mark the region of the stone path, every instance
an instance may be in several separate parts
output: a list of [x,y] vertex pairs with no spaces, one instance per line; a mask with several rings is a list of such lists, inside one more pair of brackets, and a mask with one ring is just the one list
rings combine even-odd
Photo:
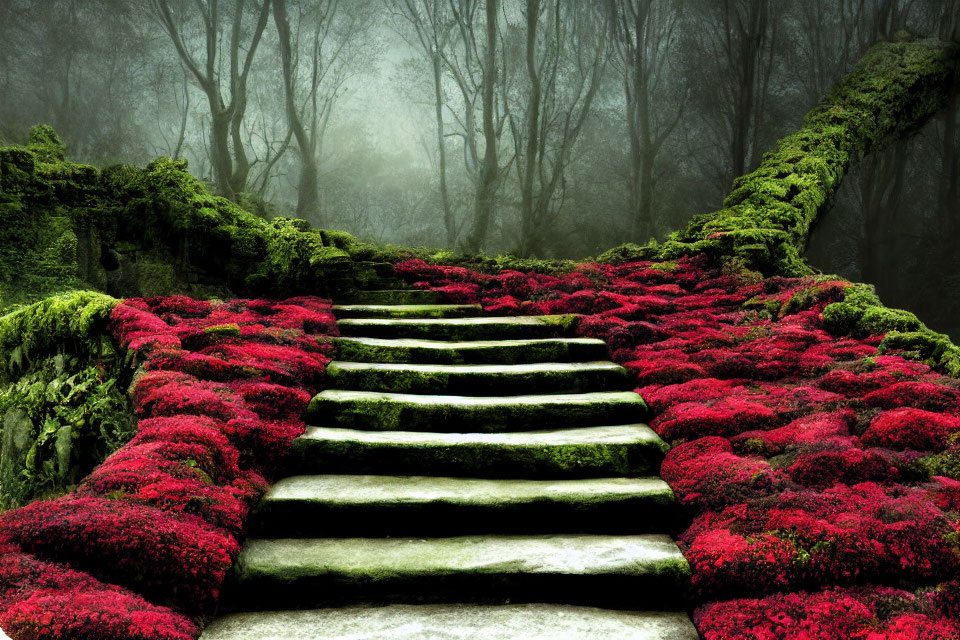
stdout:
[[671,538],[679,519],[673,491],[656,475],[667,445],[643,423],[644,404],[630,389],[625,370],[609,361],[602,341],[566,337],[564,318],[480,318],[477,305],[443,305],[431,291],[370,291],[361,303],[334,307],[339,319],[338,359],[328,367],[328,389],[315,396],[307,412],[308,432],[296,441],[290,476],[275,483],[261,503],[223,599],[222,615],[205,630],[202,640],[577,639],[696,640],[698,634],[681,607],[690,569]]

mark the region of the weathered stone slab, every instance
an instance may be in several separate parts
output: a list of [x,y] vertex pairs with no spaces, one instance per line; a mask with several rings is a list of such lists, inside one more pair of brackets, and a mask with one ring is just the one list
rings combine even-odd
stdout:
[[609,361],[574,362],[570,363],[556,362],[504,365],[493,364],[471,365],[416,364],[396,363],[373,363],[334,361],[327,367],[328,387],[339,389],[407,393],[420,393],[472,395],[505,395],[563,393],[579,393],[604,390],[627,389],[631,387],[626,369]]
[[670,487],[658,477],[569,479],[563,480],[494,479],[424,476],[346,475],[302,475],[282,479],[273,485],[257,507],[251,528],[260,536],[403,535],[445,535],[486,533],[640,532],[647,531],[673,531],[676,518],[676,499]]
[[678,601],[689,580],[690,567],[671,538],[665,535],[608,536],[604,535],[499,535],[440,538],[320,538],[248,540],[235,565],[235,594],[237,603],[256,602],[261,609],[272,603],[283,603],[288,608],[313,607],[334,601],[390,601],[399,603],[429,601],[497,601],[596,604],[640,609]]
[[476,396],[400,394],[363,391],[325,390],[311,400],[306,413],[307,422],[312,425],[372,429],[389,431],[494,432],[542,429],[546,427],[577,427],[633,423],[644,417],[646,407],[638,394],[628,391],[567,394],[480,397]]
[[608,348],[602,340],[583,338],[558,338],[515,340],[488,340],[454,341],[341,337],[334,341],[339,359],[344,361],[451,364],[514,364],[540,362],[608,360]]
[[373,473],[455,475],[478,477],[536,477],[545,478],[657,474],[661,461],[669,446],[646,425],[635,424],[494,434],[413,432],[401,431],[386,432],[323,427],[310,427],[294,444],[293,473]]
[[478,305],[411,304],[387,305],[367,305],[351,304],[349,305],[333,305],[332,309],[336,318],[370,318],[374,317],[395,318],[445,318],[479,316],[482,312],[482,307]]
[[380,290],[358,290],[350,293],[342,299],[338,299],[338,303],[390,305],[399,304],[439,304],[443,302],[443,296],[438,292],[426,290],[408,289],[382,289]]
[[538,604],[492,606],[488,605],[456,604],[452,605],[415,605],[363,606],[297,611],[276,611],[235,614],[215,620],[203,633],[201,640],[559,640],[698,640],[698,633],[686,615],[678,612],[624,611],[562,605]]
[[568,333],[571,316],[506,316],[501,317],[453,318],[403,318],[395,319],[375,318],[338,320],[337,325],[341,335],[386,338],[457,340],[523,339],[561,337]]

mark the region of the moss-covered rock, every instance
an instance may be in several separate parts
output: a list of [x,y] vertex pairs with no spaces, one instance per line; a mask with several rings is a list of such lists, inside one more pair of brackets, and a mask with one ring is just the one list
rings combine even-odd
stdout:
[[107,330],[110,314],[118,300],[96,292],[79,291],[46,299],[0,317],[0,421],[0,508],[19,506],[33,499],[59,493],[76,483],[132,435],[136,422],[124,391],[129,377],[123,353],[117,349]]
[[0,376],[7,381],[14,379],[29,367],[33,361],[61,353],[73,355],[95,357],[115,351],[106,330],[110,314],[119,301],[107,295],[88,291],[77,291],[52,297],[14,311],[0,318]]

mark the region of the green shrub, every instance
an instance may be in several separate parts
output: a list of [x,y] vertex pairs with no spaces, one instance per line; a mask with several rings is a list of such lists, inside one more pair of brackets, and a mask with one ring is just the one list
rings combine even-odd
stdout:
[[15,382],[0,390],[0,508],[16,507],[35,499],[63,492],[75,484],[111,453],[124,444],[135,432],[136,421],[119,379],[120,358],[116,353],[93,360],[59,354],[36,363]]

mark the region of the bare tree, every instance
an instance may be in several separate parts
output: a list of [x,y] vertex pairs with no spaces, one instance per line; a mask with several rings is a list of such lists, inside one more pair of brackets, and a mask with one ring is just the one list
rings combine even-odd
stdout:
[[[246,190],[250,164],[244,144],[242,127],[248,103],[247,84],[250,70],[269,18],[271,0],[234,0],[232,12],[222,11],[219,0],[148,0],[154,15],[170,39],[181,61],[194,78],[207,98],[210,115],[209,154],[217,189],[224,196],[234,198],[236,193]],[[195,20],[200,20],[199,39],[203,46],[194,47],[194,40],[186,32]],[[248,11],[255,18],[251,29],[245,18]]]
[[336,103],[343,93],[346,81],[356,72],[357,55],[369,45],[365,36],[375,21],[368,4],[352,0],[348,10],[343,9],[340,0],[295,0],[289,4],[284,0],[273,0],[273,14],[277,32],[281,63],[285,115],[297,147],[300,163],[296,212],[299,217],[323,224],[319,195],[319,154],[323,139]]
[[[479,163],[479,173],[476,187],[474,224],[465,244],[469,250],[478,250],[486,239],[495,207],[495,199],[501,172],[498,156],[499,137],[495,98],[499,74],[497,63],[497,54],[499,11],[499,0],[487,0],[485,4],[485,36],[481,69],[482,117],[482,125],[484,145],[483,156]],[[471,23],[469,27],[470,37],[464,39],[469,50],[476,50],[476,41]],[[467,30],[462,11],[457,13],[458,24],[462,30]],[[464,6],[473,4],[472,0],[460,0]]]
[[417,47],[429,62],[432,77],[434,114],[438,157],[439,189],[447,246],[454,246],[457,239],[458,229],[454,216],[447,183],[447,157],[446,128],[444,114],[446,103],[443,81],[444,77],[444,55],[456,35],[454,30],[456,23],[452,16],[447,0],[391,0],[395,10],[412,26],[415,38],[408,40],[413,46]]
[[745,173],[747,168],[756,164],[763,149],[763,134],[771,88],[771,80],[777,61],[775,44],[778,38],[781,18],[773,0],[704,0],[701,4],[701,21],[692,28],[697,29],[690,46],[691,50],[698,50],[693,67],[700,93],[701,106],[705,124],[709,127],[716,155],[714,168],[720,187],[725,189],[733,179]]
[[628,181],[631,213],[630,237],[643,242],[653,236],[653,209],[657,178],[656,171],[657,161],[664,144],[674,132],[683,115],[688,91],[676,92],[669,83],[670,69],[668,65],[676,39],[676,32],[683,3],[677,0],[609,0],[612,17],[612,38],[617,54],[613,60],[622,78],[625,102],[625,114],[629,137],[631,169]]
[[511,106],[511,98],[505,101],[516,161],[515,167],[520,188],[520,232],[517,251],[521,255],[541,254],[566,195],[565,171],[571,159],[571,153],[589,114],[600,85],[602,73],[611,53],[606,37],[609,14],[599,5],[579,5],[561,0],[527,0],[525,7],[524,82],[517,90],[517,106]]

